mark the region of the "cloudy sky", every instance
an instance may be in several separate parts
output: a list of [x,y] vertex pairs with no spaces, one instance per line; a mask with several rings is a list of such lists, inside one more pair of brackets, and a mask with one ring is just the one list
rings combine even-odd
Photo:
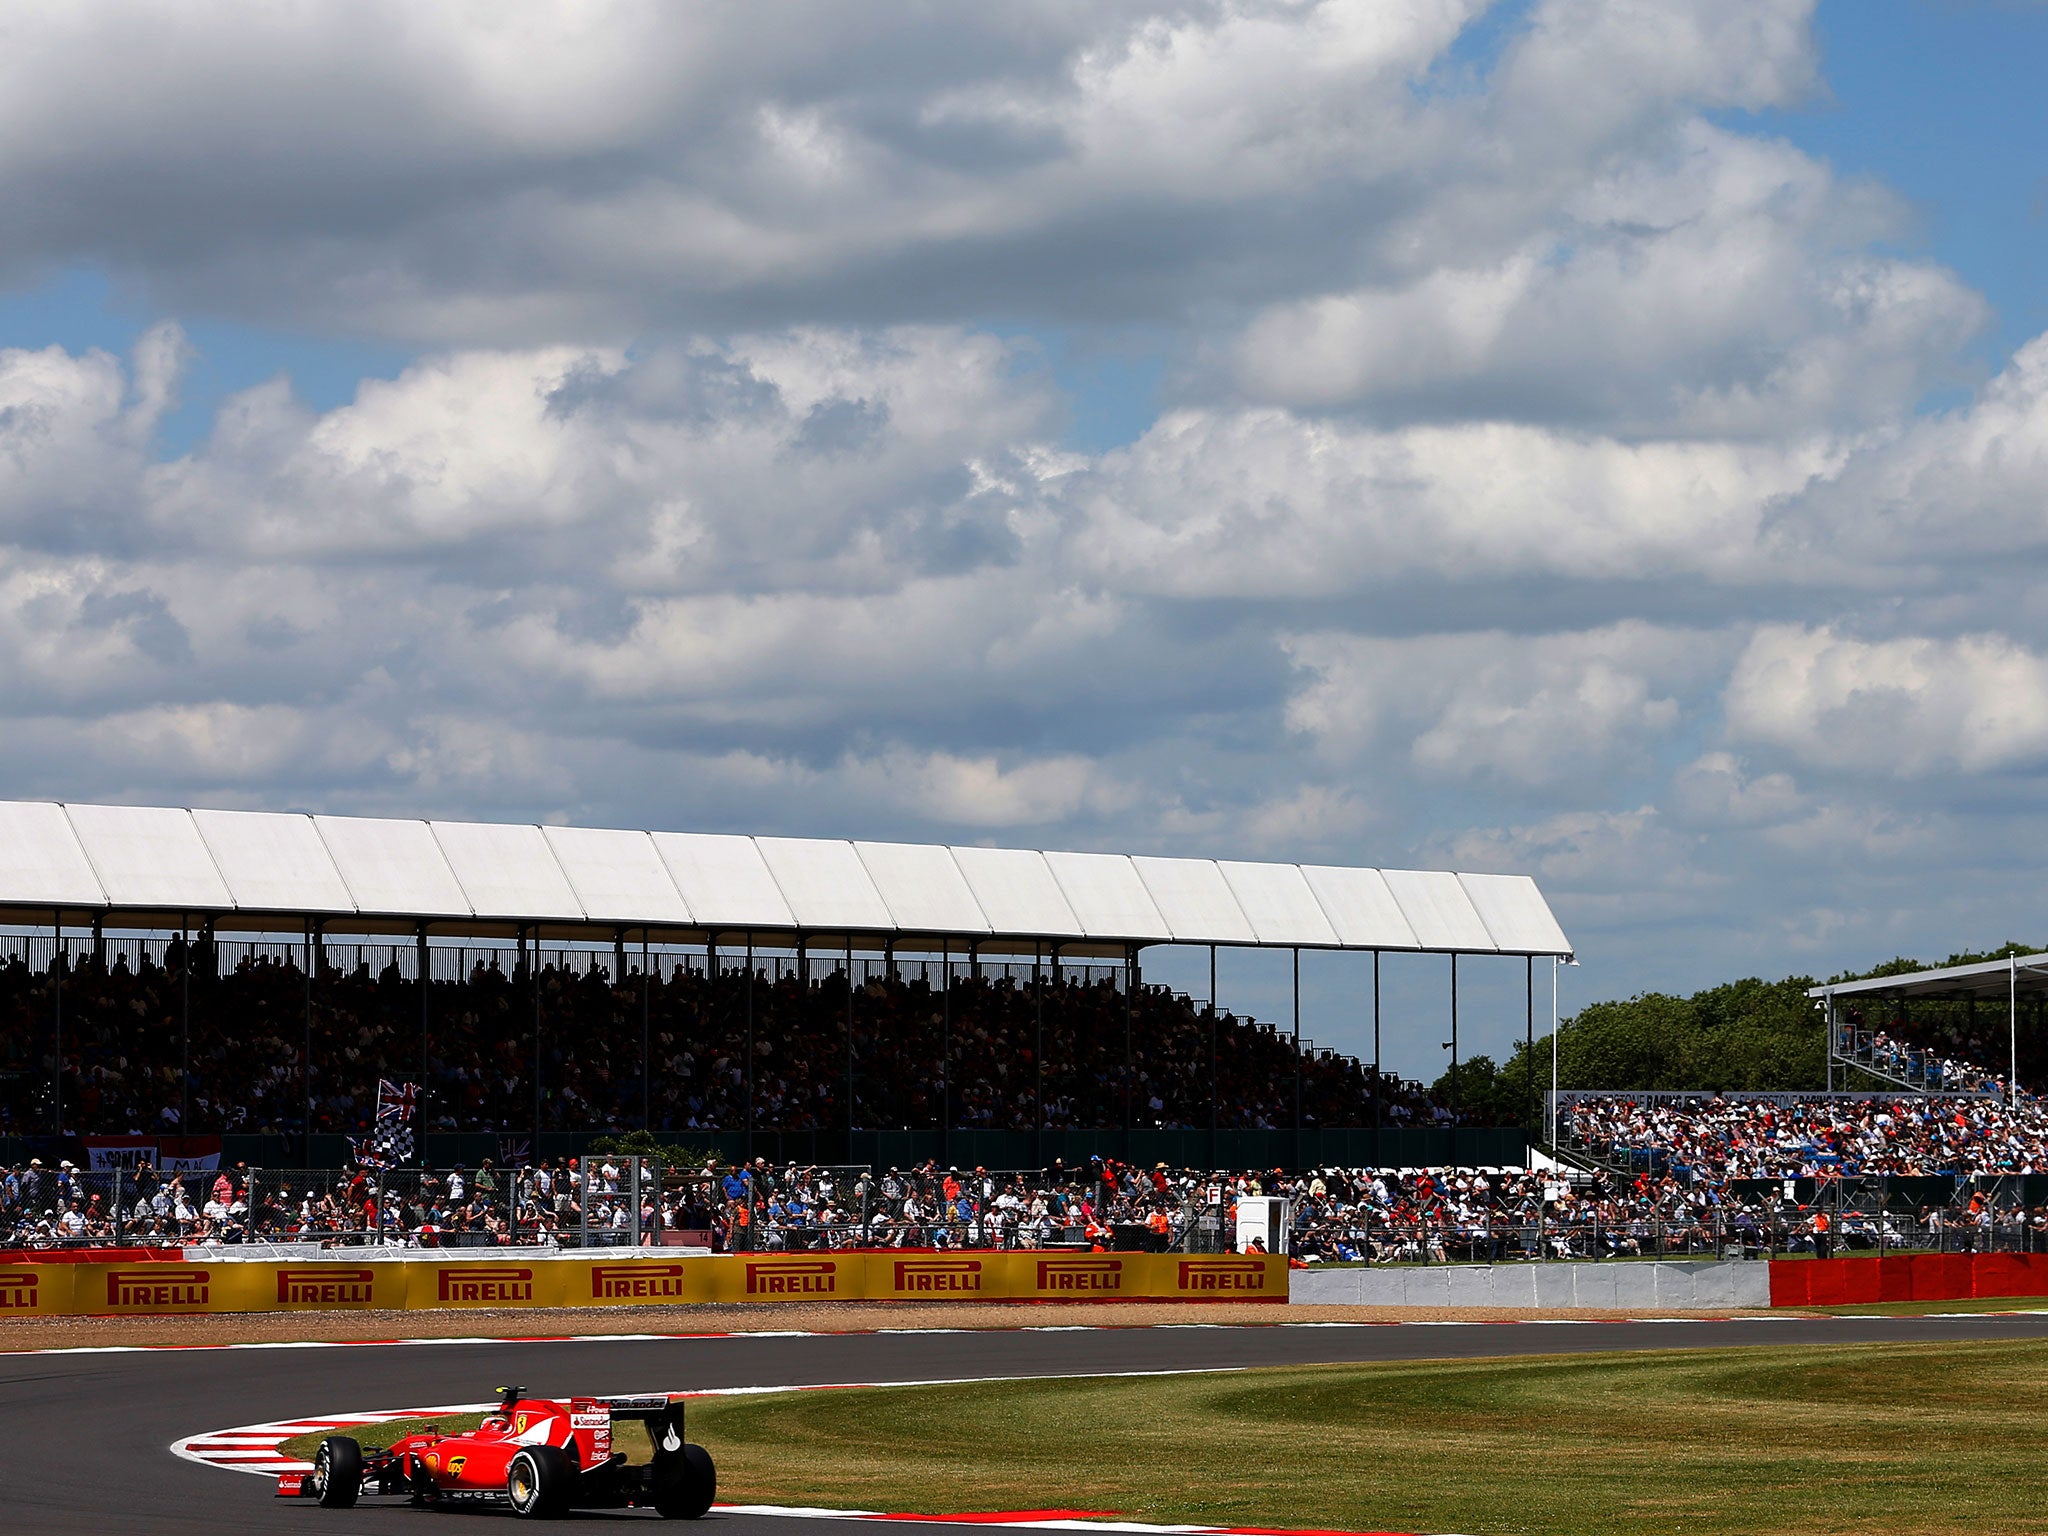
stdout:
[[[2048,6],[1996,0],[1012,0],[1004,6],[547,0],[246,6],[102,2],[11,6],[0,68],[0,772],[9,796],[571,821],[1529,871],[1583,952],[1580,999],[2048,935],[2036,850],[2048,835],[2048,136],[2038,110]],[[1317,1038],[1359,1046],[1334,970],[1319,968]],[[1434,1073],[1438,1025],[1403,1017],[1389,1059]],[[1238,984],[1270,1011],[1273,973],[1243,961]]]

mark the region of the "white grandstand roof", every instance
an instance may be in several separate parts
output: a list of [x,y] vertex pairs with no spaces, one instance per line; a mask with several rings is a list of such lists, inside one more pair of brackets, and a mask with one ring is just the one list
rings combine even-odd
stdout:
[[2048,993],[2048,954],[2034,953],[2015,957],[1818,985],[1808,989],[1807,996],[1817,999],[1866,995],[1960,999],[1979,996],[2004,1001],[2010,993],[2031,996]]
[[529,924],[550,938],[611,938],[622,930],[662,942],[851,943],[864,948],[938,940],[1014,954],[1051,941],[1075,956],[1161,943],[1569,956],[1572,947],[1529,877],[853,841],[0,801],[0,921],[22,924],[103,920],[115,926],[164,927],[210,919],[221,927],[272,932],[312,917],[339,931],[407,931],[423,920],[439,934],[504,935]]

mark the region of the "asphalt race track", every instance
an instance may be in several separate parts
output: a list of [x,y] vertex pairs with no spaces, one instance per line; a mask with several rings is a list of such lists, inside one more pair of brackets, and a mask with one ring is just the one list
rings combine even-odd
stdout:
[[[274,1500],[269,1480],[179,1460],[167,1447],[182,1436],[244,1423],[486,1397],[495,1385],[515,1381],[541,1397],[706,1388],[1452,1358],[1752,1345],[2048,1338],[2048,1314],[1938,1318],[1763,1319],[1674,1323],[1220,1327],[732,1337],[646,1341],[617,1340],[0,1356],[0,1505],[7,1529],[27,1533],[321,1533],[421,1531],[423,1522],[487,1517],[415,1511],[396,1501],[343,1512]],[[707,1521],[731,1536],[820,1536],[819,1522],[714,1513]],[[637,1511],[578,1515],[584,1522],[644,1519]],[[721,1499],[745,1499],[748,1490],[720,1488]]]

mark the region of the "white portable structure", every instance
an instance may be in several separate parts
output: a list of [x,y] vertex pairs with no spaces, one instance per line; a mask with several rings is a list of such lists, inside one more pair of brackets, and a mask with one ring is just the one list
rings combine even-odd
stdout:
[[1569,957],[1572,947],[1530,877],[876,842],[37,802],[0,802],[0,923],[169,927],[208,923],[217,929],[269,932],[315,920],[333,930],[499,936],[522,930],[550,938],[696,943],[914,948],[928,940],[990,954],[1127,955],[1152,944]]
[[1291,1227],[1291,1200],[1285,1197],[1249,1196],[1237,1200],[1233,1249],[1240,1253],[1252,1251],[1255,1238],[1268,1254],[1287,1254]]

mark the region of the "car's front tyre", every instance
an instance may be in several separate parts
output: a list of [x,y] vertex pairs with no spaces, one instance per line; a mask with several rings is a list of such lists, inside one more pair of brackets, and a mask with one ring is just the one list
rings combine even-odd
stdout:
[[323,1439],[316,1453],[312,1478],[313,1491],[320,1506],[326,1508],[348,1508],[356,1505],[362,1482],[362,1451],[358,1442],[348,1437],[333,1436]]

